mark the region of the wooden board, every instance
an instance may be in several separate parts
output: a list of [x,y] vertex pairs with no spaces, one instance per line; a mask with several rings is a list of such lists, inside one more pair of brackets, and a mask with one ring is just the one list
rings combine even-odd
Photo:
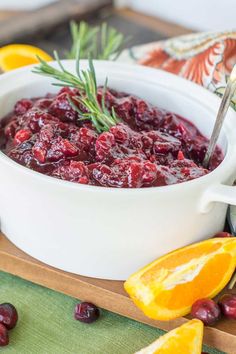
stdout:
[[61,0],[58,1],[31,11],[0,11],[0,43],[1,45],[15,40],[50,30],[59,24],[68,21],[72,18],[80,19],[92,14],[101,9],[112,5],[112,0]]
[[169,22],[161,18],[155,17],[148,15],[146,15],[137,11],[132,10],[128,8],[121,8],[116,10],[116,13],[134,23],[138,23],[138,24],[163,34],[168,37],[177,36],[191,33],[194,31],[193,30],[174,23],[173,22]]
[[[172,329],[187,321],[186,317],[175,320],[166,322],[152,320],[146,317],[132,302],[124,291],[122,281],[111,281],[85,277],[62,271],[40,262],[24,253],[12,244],[4,235],[0,233],[0,270],[7,272],[46,287],[79,299],[93,302],[100,307],[141,322],[167,331]],[[222,320],[214,327],[205,327],[204,343],[230,354],[236,354],[236,321]]]

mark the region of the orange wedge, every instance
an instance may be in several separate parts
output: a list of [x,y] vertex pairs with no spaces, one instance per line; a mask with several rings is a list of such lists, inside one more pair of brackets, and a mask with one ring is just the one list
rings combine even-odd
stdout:
[[5,72],[24,66],[32,64],[39,63],[38,62],[37,55],[46,61],[53,61],[52,57],[45,52],[39,48],[30,45],[18,44],[11,44],[0,48],[0,69],[4,72]]
[[190,312],[191,306],[197,299],[206,298],[211,298],[218,294],[225,286],[229,281],[236,267],[236,238],[214,238],[179,249],[160,258],[145,267],[129,277],[124,286],[126,290],[136,305],[150,318],[160,320],[170,320],[185,315]]
[[158,338],[157,340],[147,347],[137,352],[136,354],[189,354],[201,354],[202,350],[203,330],[203,324],[200,320],[194,319],[175,329]]

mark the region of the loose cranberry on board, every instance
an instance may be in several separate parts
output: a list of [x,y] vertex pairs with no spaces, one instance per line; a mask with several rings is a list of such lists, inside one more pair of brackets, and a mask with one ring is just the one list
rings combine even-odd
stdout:
[[0,322],[0,347],[7,346],[9,344],[9,340],[8,331],[6,327],[2,324]]
[[214,300],[208,299],[199,299],[192,305],[191,314],[193,318],[196,318],[200,320],[206,325],[211,326],[209,325],[214,325],[219,319],[221,315],[220,307],[218,305]]
[[18,314],[16,309],[12,304],[8,303],[2,303],[4,304],[0,304],[0,323],[4,325],[7,329],[11,329],[15,327],[18,320]]
[[96,305],[93,304],[88,302],[82,302],[76,305],[74,315],[75,319],[80,321],[81,322],[89,324],[94,322],[99,318],[100,314],[100,312]]
[[230,319],[236,319],[236,294],[224,294],[219,300],[218,304],[219,304],[222,314],[226,317]]
[[233,235],[227,232],[219,232],[217,233],[212,237],[216,238],[220,238],[233,237]]

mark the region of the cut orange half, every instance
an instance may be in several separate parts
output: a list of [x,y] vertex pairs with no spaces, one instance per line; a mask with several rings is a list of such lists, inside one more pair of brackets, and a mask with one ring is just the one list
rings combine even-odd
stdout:
[[191,306],[197,299],[206,298],[211,298],[218,294],[225,286],[229,281],[236,267],[236,238],[214,238],[179,249],[160,258],[145,267],[129,277],[124,286],[126,290],[136,305],[150,318],[160,320],[170,320],[185,315],[190,312]]
[[136,354],[179,354],[201,354],[202,350],[203,332],[203,324],[200,320],[194,319],[175,329],[158,338],[157,340],[147,347],[137,352]]
[[5,72],[24,66],[32,64],[38,63],[37,55],[38,56],[46,61],[53,61],[52,57],[45,52],[39,48],[30,45],[20,44],[11,44],[0,48],[0,69]]

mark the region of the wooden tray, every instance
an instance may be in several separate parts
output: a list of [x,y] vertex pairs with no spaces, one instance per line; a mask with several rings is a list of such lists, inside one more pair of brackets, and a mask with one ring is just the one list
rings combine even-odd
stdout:
[[[141,322],[167,331],[172,329],[187,321],[186,317],[175,320],[166,322],[152,320],[146,317],[132,302],[124,291],[122,281],[111,281],[85,277],[62,271],[40,262],[24,253],[12,244],[4,235],[0,233],[0,270],[4,271],[49,288],[82,300],[91,301],[100,307]],[[205,327],[204,343],[230,354],[236,354],[236,321],[225,320],[221,320],[216,327]]]
[[66,22],[73,18],[80,19],[87,17],[92,14],[96,15],[98,11],[104,8],[108,8],[112,6],[112,0],[59,0],[31,11],[0,11],[0,43],[1,45],[20,39],[25,39],[25,37],[48,31],[57,26],[58,24]]

